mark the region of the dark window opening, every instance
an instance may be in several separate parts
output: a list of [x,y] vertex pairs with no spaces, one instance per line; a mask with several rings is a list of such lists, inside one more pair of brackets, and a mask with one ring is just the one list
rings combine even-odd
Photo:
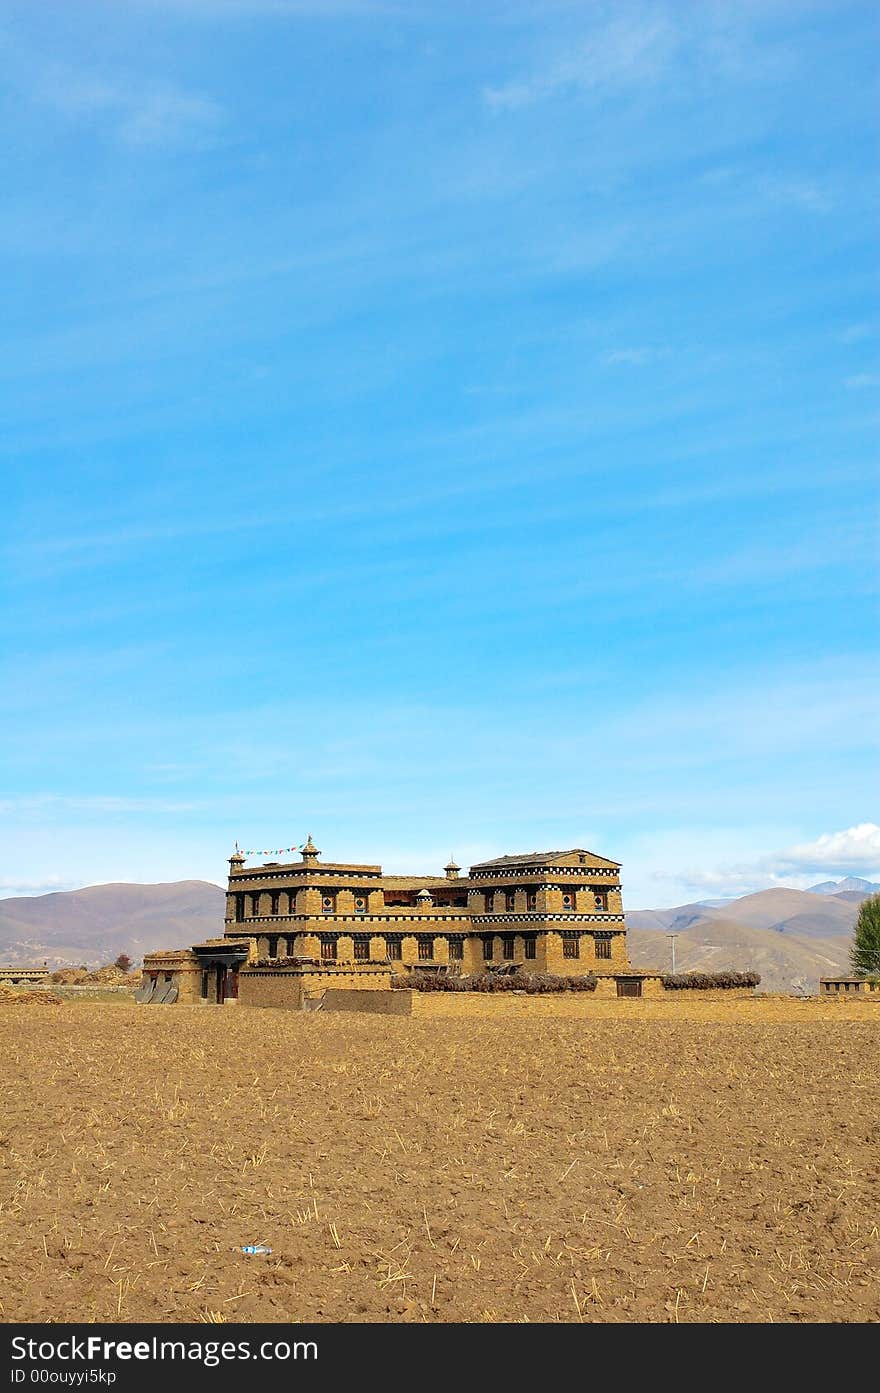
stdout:
[[358,936],[354,940],[354,959],[357,961],[367,961],[369,958],[369,939]]
[[515,944],[514,937],[505,935],[502,939],[502,957],[506,960],[514,960]]
[[418,943],[418,959],[424,961],[429,961],[433,959],[433,939],[429,939],[419,938]]
[[321,938],[321,956],[322,960],[336,960],[337,956],[337,942],[335,938]]
[[505,895],[505,906],[507,911],[513,911],[515,908],[515,892],[507,892]]
[[595,904],[596,908],[603,911],[607,910],[607,892],[597,892],[595,895]]
[[563,957],[570,959],[579,958],[580,954],[580,944],[579,937],[575,936],[566,936],[563,940]]
[[236,894],[235,899],[235,918],[236,922],[242,922],[245,916],[245,898],[243,894]]
[[331,895],[326,895],[322,897],[322,913],[330,914],[335,912],[336,904],[335,896]]
[[575,897],[574,892],[563,892],[562,902],[563,910],[573,910],[575,907]]
[[367,907],[367,899],[363,896],[355,896],[355,913],[366,913]]
[[533,912],[537,910],[537,893],[533,891],[527,893],[527,910]]
[[202,971],[201,976],[201,999],[207,999],[208,995],[209,975],[208,971]]
[[492,960],[494,956],[494,937],[483,937],[483,958],[487,961]]
[[595,955],[597,959],[611,959],[612,955],[612,945],[610,937],[596,936],[595,943]]
[[259,892],[251,895],[251,911],[252,917],[258,917],[260,913],[260,897]]
[[532,960],[536,959],[536,939],[533,937],[526,937],[524,944],[524,955],[527,960]]
[[271,914],[276,916],[279,912],[280,896],[277,892],[271,894]]
[[391,960],[400,961],[402,956],[402,940],[398,937],[388,937],[386,940],[386,951],[387,957]]
[[450,938],[448,941],[448,956],[451,961],[459,961],[463,960],[463,940],[459,938]]

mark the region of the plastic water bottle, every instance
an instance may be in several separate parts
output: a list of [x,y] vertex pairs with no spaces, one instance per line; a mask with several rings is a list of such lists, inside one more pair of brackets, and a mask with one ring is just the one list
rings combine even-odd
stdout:
[[264,1244],[253,1244],[243,1245],[240,1250],[242,1253],[249,1254],[267,1255],[271,1254],[272,1249]]

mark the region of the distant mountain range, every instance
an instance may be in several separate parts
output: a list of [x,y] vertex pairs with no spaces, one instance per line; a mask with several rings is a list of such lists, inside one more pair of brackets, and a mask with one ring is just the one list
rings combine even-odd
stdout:
[[880,892],[880,883],[875,883],[856,877],[849,876],[836,882],[832,881],[826,881],[809,888],[809,893],[828,895],[838,895],[844,893],[858,893],[861,898]]
[[39,896],[0,899],[0,963],[31,964],[100,966],[112,961],[123,951],[136,962],[155,947],[181,947],[223,933],[225,892],[211,883],[197,880],[157,884],[110,884]]
[[[815,993],[819,977],[848,971],[852,935],[859,904],[868,894],[880,892],[880,885],[850,877],[806,890],[776,888],[725,901],[702,901],[665,909],[627,912],[630,956],[635,965],[669,970],[671,963],[670,933],[675,933],[676,970],[752,968],[762,973],[762,990]],[[110,884],[40,896],[0,899],[0,963],[101,966],[124,952],[137,962],[152,949],[186,946],[223,932],[225,893],[219,886],[199,880],[148,885]]]
[[762,973],[761,990],[815,993],[819,977],[849,972],[849,952],[859,903],[870,894],[880,892],[880,886],[851,877],[807,890],[776,888],[725,901],[697,902],[662,910],[629,911],[627,915],[629,950],[634,965],[671,967],[672,942],[664,935],[675,934],[676,970],[750,968]]

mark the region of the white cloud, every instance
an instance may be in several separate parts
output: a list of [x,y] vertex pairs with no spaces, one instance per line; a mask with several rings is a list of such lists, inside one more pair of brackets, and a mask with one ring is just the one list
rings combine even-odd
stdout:
[[784,885],[807,888],[819,874],[830,880],[856,874],[868,879],[880,878],[880,825],[868,822],[835,832],[822,834],[812,842],[794,845],[750,862],[724,865],[709,869],[693,868],[676,872],[656,871],[651,879],[665,882],[670,881],[702,893],[723,896],[735,896],[774,886]]
[[827,870],[844,874],[868,871],[876,873],[880,867],[880,825],[866,822],[844,830],[820,835],[814,842],[793,846],[768,861],[778,873],[788,870],[804,873],[819,870]]

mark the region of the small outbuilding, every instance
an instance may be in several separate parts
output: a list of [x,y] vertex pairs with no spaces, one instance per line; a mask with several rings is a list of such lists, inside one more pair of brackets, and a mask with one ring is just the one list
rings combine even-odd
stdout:
[[862,999],[872,994],[876,1000],[880,1001],[880,978],[872,978],[862,977],[854,976],[826,977],[820,978],[820,996],[831,996],[854,997]]

